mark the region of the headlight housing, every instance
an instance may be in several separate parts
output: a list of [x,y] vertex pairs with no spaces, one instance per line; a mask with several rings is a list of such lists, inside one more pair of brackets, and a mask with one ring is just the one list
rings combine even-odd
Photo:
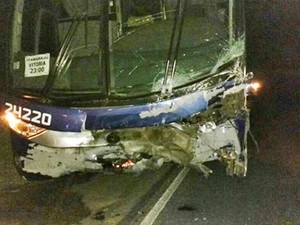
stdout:
[[12,113],[9,112],[5,114],[5,120],[8,124],[11,129],[20,134],[24,136],[29,139],[36,137],[46,132],[46,129],[42,128],[27,122],[25,122],[18,118]]

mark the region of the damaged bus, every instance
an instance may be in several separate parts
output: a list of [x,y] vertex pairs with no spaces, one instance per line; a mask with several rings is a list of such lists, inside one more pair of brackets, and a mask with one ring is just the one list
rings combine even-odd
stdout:
[[247,92],[251,86],[252,74],[246,72],[245,57],[245,33],[243,0],[71,0],[15,0],[10,2],[11,16],[8,72],[5,81],[4,90],[1,94],[1,117],[11,129],[11,143],[16,168],[23,177],[29,180],[44,178],[54,178],[75,172],[88,171],[103,171],[107,168],[114,168],[118,171],[131,172],[139,172],[148,168],[158,168],[165,162],[173,162],[198,169],[207,177],[212,171],[205,162],[218,160],[225,165],[224,170],[228,175],[245,176],[247,171],[247,134],[249,130],[249,110],[247,106]]

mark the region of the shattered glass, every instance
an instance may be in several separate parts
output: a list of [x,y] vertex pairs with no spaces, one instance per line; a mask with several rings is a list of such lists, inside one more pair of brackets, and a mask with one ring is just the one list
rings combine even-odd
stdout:
[[[163,1],[138,1],[132,0],[122,1],[106,10],[109,4],[114,5],[113,1],[73,0],[75,1],[56,1],[56,12],[46,11],[38,11],[39,17],[30,34],[22,28],[22,24],[16,25],[16,30],[21,33],[21,46],[14,49],[14,62],[16,66],[14,72],[14,87],[28,90],[33,89],[38,92],[45,92],[46,86],[50,86],[48,92],[71,93],[85,92],[109,94],[124,96],[141,95],[161,91],[168,80],[169,84],[174,88],[194,82],[209,74],[215,74],[219,68],[244,54],[245,42],[243,28],[238,27],[236,22],[239,18],[238,1],[206,0],[196,0],[179,1],[175,0]],[[44,76],[36,76],[32,77],[24,76],[24,56],[29,55],[45,54],[50,52],[50,72]],[[25,1],[23,13],[19,12],[19,17],[23,17],[23,24],[32,23],[29,11],[36,6],[29,1]],[[183,16],[179,19],[177,7],[180,2],[185,2]],[[53,43],[43,44],[49,35],[53,37]],[[168,74],[168,63],[174,64],[172,74]],[[172,50],[172,42],[177,47]],[[26,37],[33,35],[31,39]],[[182,24],[176,26],[177,22]],[[232,5],[230,9],[230,1]]]

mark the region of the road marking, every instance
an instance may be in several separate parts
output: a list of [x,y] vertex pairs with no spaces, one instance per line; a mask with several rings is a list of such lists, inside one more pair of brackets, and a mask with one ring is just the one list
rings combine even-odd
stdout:
[[184,167],[174,180],[167,190],[164,193],[158,201],[146,216],[142,222],[141,221],[140,225],[151,225],[153,224],[160,213],[164,208],[166,204],[170,199],[185,177],[189,171],[189,169],[188,167]]

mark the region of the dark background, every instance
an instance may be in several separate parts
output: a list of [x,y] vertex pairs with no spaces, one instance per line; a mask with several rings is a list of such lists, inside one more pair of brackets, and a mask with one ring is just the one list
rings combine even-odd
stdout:
[[[296,0],[263,0],[259,1],[253,0],[246,0],[246,17],[248,49],[248,55],[249,63],[262,65],[267,63],[273,66],[290,66],[295,67],[297,59],[299,59],[300,53],[300,47],[299,43],[300,33],[300,2]],[[278,65],[279,62],[282,65]]]
[[[255,79],[259,80],[263,83],[263,88],[255,98],[251,106],[251,124],[257,139],[263,149],[265,140],[269,134],[266,132],[271,125],[275,130],[280,128],[275,126],[273,121],[281,116],[282,125],[288,124],[288,121],[292,121],[289,130],[293,130],[290,134],[296,136],[300,131],[300,109],[299,105],[300,101],[300,67],[299,63],[300,55],[300,2],[297,0],[245,0],[246,8],[247,50],[247,57],[248,71],[253,71]],[[296,144],[295,148],[300,150],[300,139]],[[293,118],[288,118],[291,112],[295,114]],[[284,140],[282,140],[282,145],[286,144]],[[297,151],[293,154],[300,154]],[[282,138],[279,135],[278,139]]]

